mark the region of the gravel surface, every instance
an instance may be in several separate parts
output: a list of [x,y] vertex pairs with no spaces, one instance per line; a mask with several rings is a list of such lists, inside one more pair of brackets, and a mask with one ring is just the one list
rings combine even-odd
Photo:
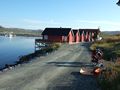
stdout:
[[11,70],[1,73],[0,74],[0,90],[100,90],[99,86],[97,84],[96,80],[94,76],[89,76],[81,75],[79,72],[81,67],[86,65],[87,67],[90,63],[90,53],[88,49],[89,45],[89,43],[82,43],[78,44],[75,44],[71,45],[65,44],[60,47],[59,50],[56,51],[46,56],[44,56],[36,58],[29,63],[18,66]]

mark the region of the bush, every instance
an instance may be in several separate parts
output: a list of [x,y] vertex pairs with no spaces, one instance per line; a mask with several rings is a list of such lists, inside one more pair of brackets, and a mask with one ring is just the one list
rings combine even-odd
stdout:
[[60,43],[54,43],[49,46],[54,49],[55,50],[56,50],[60,47]]
[[101,85],[102,90],[120,90],[120,67],[117,66],[116,68],[116,64],[114,64],[108,63],[107,68],[99,77],[98,80],[100,87]]
[[53,43],[49,44],[46,48],[42,49],[42,51],[46,52],[44,53],[51,52],[58,49],[60,46],[60,44],[58,43]]

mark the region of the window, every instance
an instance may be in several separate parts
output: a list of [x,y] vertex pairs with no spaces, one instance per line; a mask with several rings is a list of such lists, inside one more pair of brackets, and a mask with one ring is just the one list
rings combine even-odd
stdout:
[[67,36],[64,36],[64,41],[67,41]]
[[48,40],[48,36],[46,35],[44,35],[44,40]]

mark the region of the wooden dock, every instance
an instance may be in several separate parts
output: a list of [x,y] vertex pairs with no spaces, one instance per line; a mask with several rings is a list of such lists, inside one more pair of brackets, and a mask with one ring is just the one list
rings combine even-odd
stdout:
[[49,46],[52,42],[51,42],[47,40],[39,39],[35,39],[35,51],[43,49]]

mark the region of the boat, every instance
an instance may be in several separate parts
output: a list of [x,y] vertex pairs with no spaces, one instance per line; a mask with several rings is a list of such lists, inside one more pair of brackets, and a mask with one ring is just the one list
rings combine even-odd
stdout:
[[13,32],[9,32],[11,33],[6,33],[5,36],[6,37],[12,38],[16,36],[16,35],[13,34]]

